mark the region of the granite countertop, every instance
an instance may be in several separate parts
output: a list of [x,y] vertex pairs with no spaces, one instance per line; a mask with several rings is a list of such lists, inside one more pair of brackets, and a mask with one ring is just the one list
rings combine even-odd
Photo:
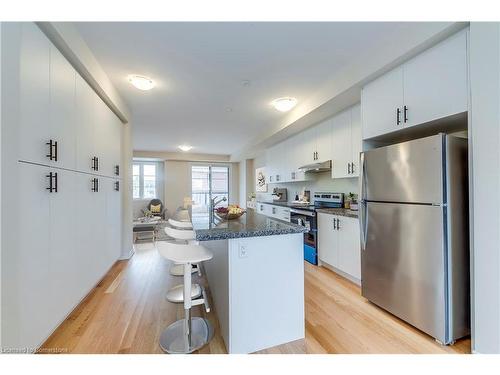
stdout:
[[358,211],[354,211],[349,209],[341,208],[319,208],[315,210],[317,211],[315,212],[329,214],[341,216],[353,218],[359,218]]
[[208,207],[197,207],[190,211],[191,220],[196,234],[196,240],[200,241],[217,240],[221,240],[237,238],[266,236],[291,234],[298,233],[303,233],[307,231],[305,227],[268,217],[257,213],[253,210],[249,210],[239,218],[234,220],[226,220],[224,221],[216,219],[214,223],[210,223],[208,211]]

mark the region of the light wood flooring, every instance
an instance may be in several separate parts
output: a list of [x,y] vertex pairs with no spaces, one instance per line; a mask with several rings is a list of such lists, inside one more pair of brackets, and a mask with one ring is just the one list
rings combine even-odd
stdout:
[[[182,308],[166,301],[164,295],[170,287],[180,283],[182,279],[169,276],[169,263],[159,256],[152,244],[143,244],[136,249],[136,254],[128,261],[118,261],[106,276],[42,346],[41,352],[59,351],[73,353],[162,353],[158,343],[159,336],[164,328],[182,316]],[[325,268],[313,266],[305,262],[305,298],[306,338],[259,352],[264,353],[320,353],[470,353],[470,339],[462,339],[452,346],[445,347],[436,343],[433,339],[372,304],[361,296],[359,287]],[[198,353],[227,353],[219,330],[215,311],[205,314],[200,307],[194,307],[192,315],[206,315],[215,326],[215,336],[209,344]]]

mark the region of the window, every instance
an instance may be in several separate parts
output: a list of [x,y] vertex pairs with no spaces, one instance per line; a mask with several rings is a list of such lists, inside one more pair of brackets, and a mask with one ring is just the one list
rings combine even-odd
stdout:
[[157,164],[153,163],[142,163],[133,162],[133,199],[148,199],[157,198]]
[[210,204],[210,199],[216,197],[221,198],[225,197],[227,201],[218,203],[221,206],[227,206],[229,198],[229,166],[212,166],[192,166],[192,190],[193,210],[195,210],[197,206],[206,206]]

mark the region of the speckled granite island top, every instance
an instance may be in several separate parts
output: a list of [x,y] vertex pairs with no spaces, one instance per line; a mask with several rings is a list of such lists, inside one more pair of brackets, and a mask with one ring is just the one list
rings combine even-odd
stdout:
[[358,211],[354,211],[349,209],[341,208],[319,208],[315,210],[320,213],[324,213],[329,214],[341,216],[353,218],[358,218]]
[[281,235],[307,232],[306,228],[295,224],[267,217],[257,213],[253,210],[249,210],[238,219],[225,221],[215,220],[215,223],[211,223],[209,217],[208,208],[194,208],[190,213],[191,219],[196,236],[196,240],[200,241],[219,240],[248,237],[253,237]]

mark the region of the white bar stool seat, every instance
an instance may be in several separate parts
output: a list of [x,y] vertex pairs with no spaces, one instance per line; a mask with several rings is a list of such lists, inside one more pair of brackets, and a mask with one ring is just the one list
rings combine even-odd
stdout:
[[184,244],[173,242],[157,242],[156,247],[161,256],[173,262],[179,263],[184,266],[183,302],[185,314],[184,318],[173,323],[166,328],[162,333],[160,337],[160,346],[162,350],[168,353],[173,353],[186,354],[198,350],[209,342],[213,336],[213,327],[207,319],[200,317],[191,317],[190,310],[193,305],[197,305],[204,304],[207,312],[210,311],[206,294],[202,289],[203,298],[193,300],[185,296],[192,296],[191,271],[192,263],[198,263],[209,260],[213,257],[212,253],[202,246],[193,244]]
[[168,222],[169,224],[173,226],[178,228],[191,229],[193,228],[192,223],[188,221],[181,221],[170,218],[169,217]]
[[[167,226],[163,229],[168,236],[177,240],[186,241],[189,243],[197,244],[198,243],[195,239],[195,233],[193,230],[183,229],[179,229]],[[174,276],[183,276],[184,270],[183,265],[174,264],[170,269],[170,274]],[[201,273],[199,267],[197,266],[192,268],[192,273],[198,272],[201,277]]]

